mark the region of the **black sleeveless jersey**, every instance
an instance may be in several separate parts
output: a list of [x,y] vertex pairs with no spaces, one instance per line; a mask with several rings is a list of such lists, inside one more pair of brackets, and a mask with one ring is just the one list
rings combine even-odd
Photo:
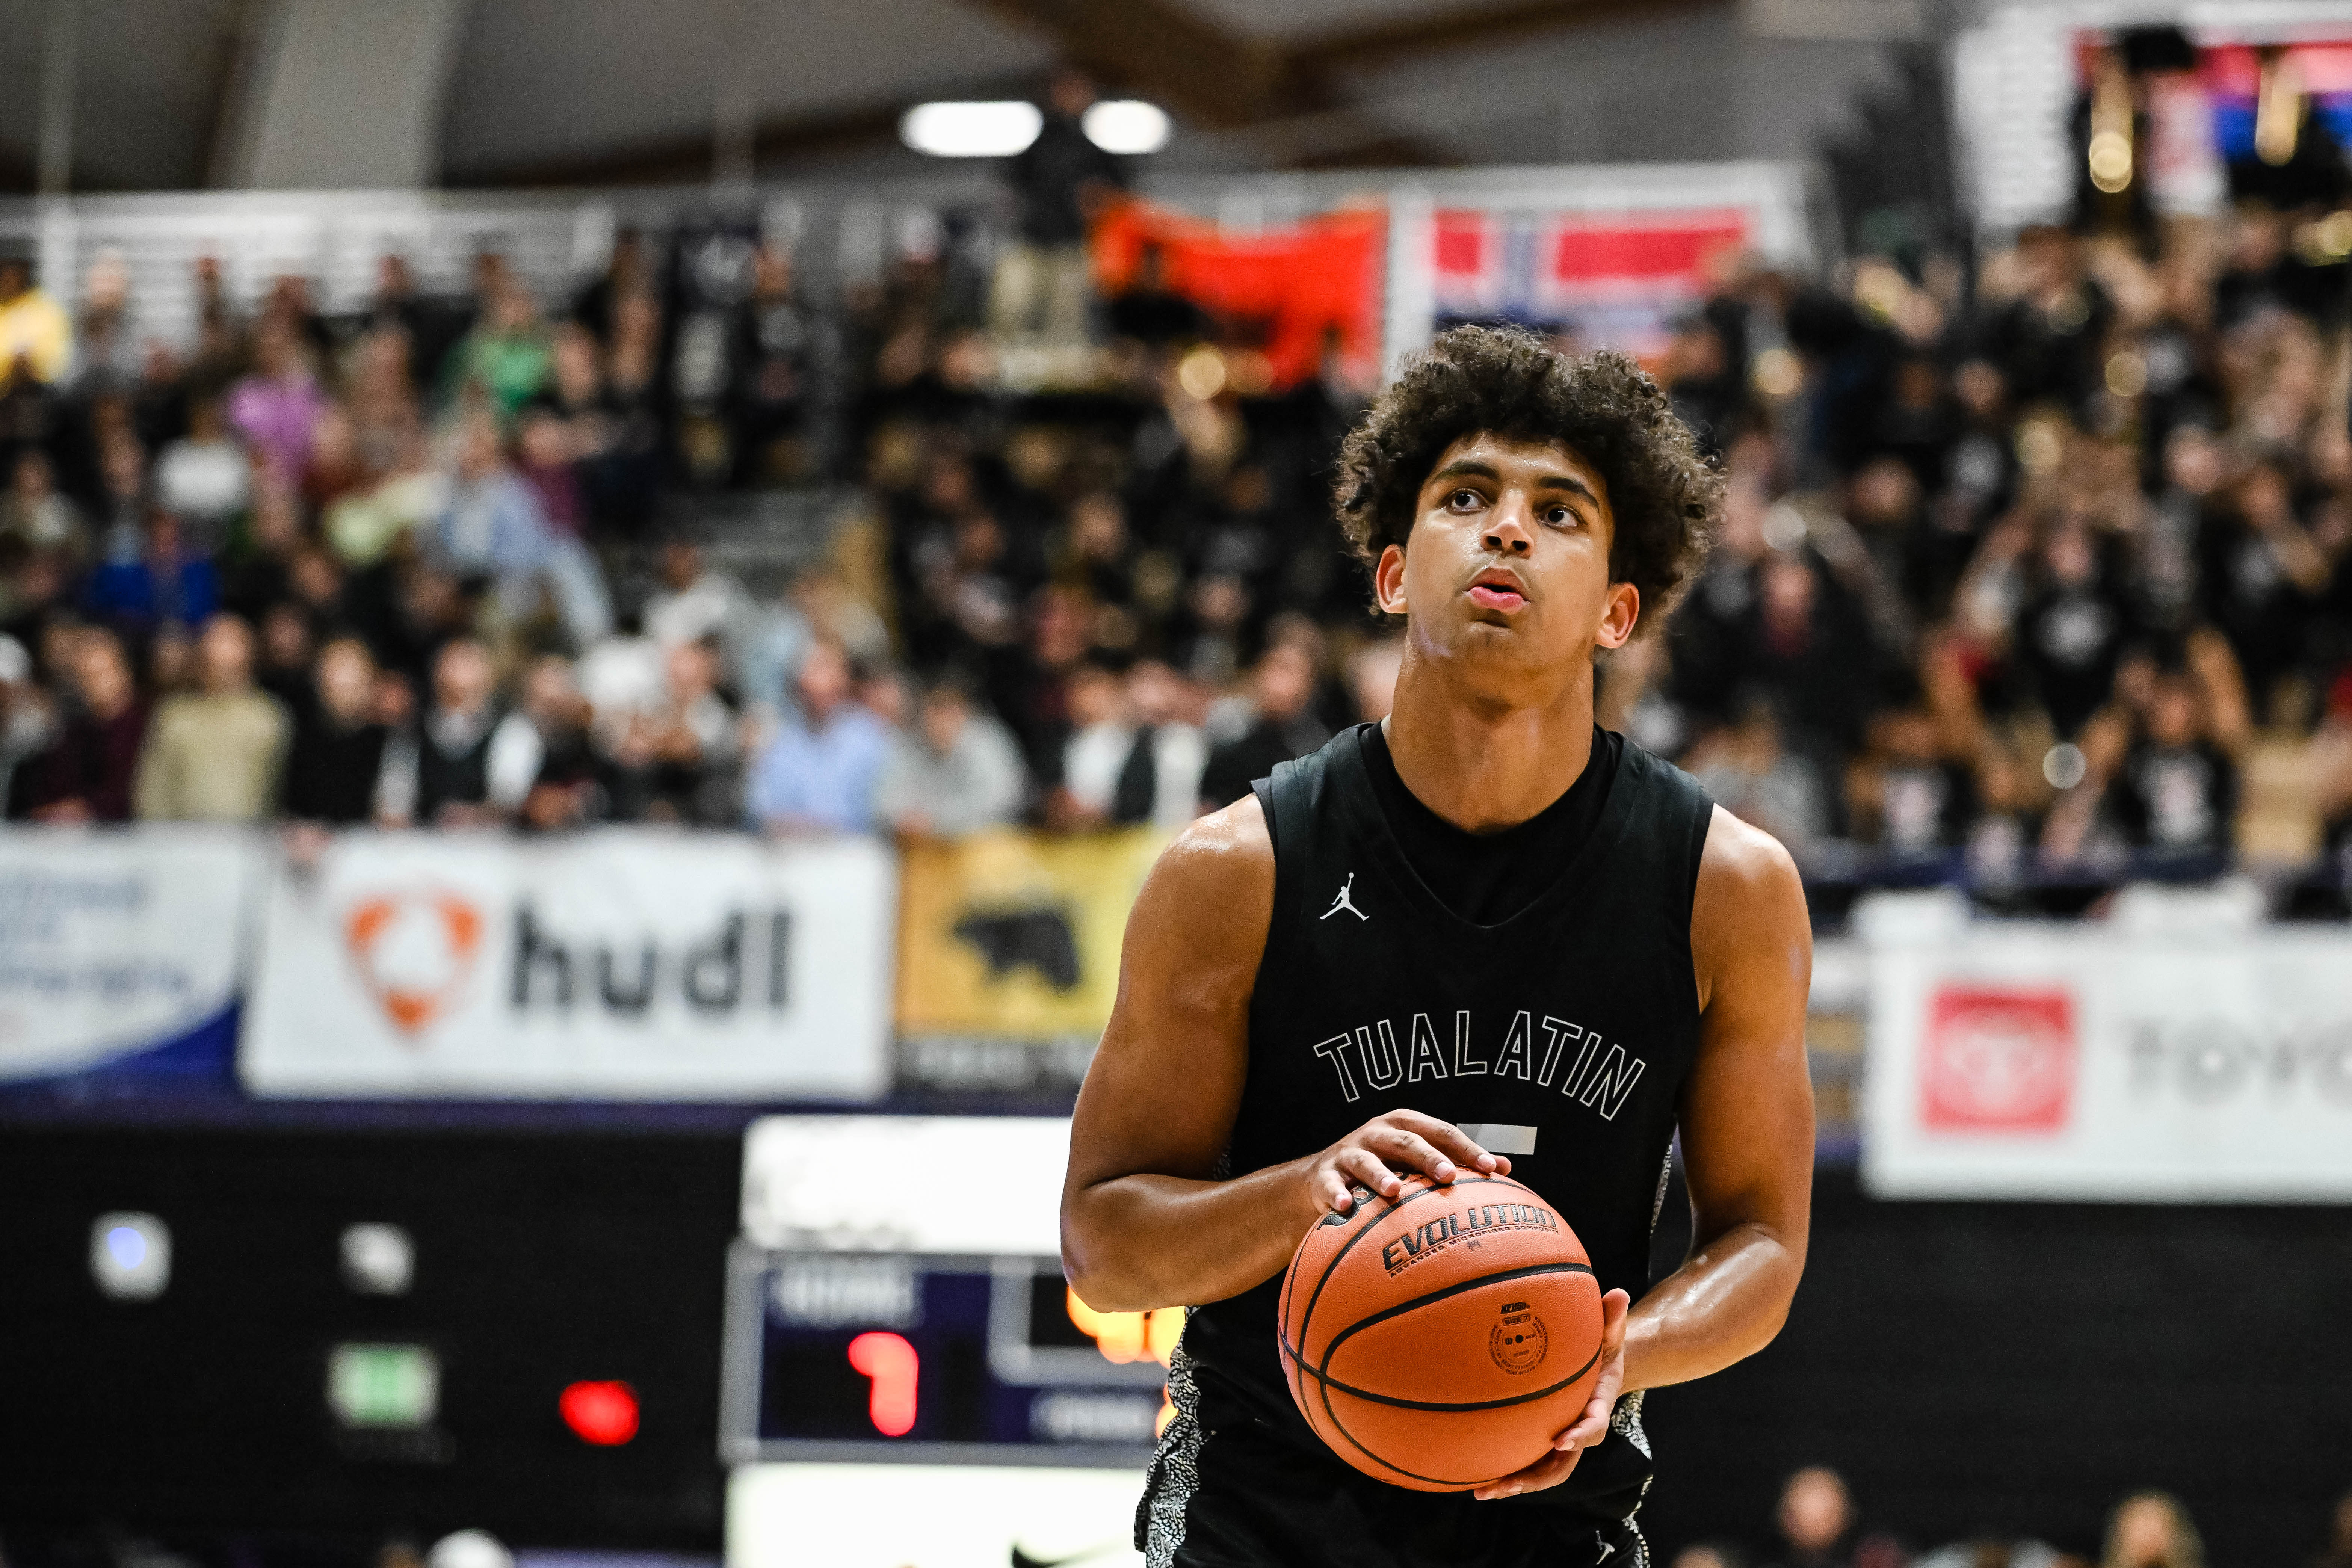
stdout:
[[[1700,1024],[1689,938],[1694,891],[1713,805],[1692,778],[1626,741],[1591,834],[1530,905],[1496,925],[1474,925],[1444,905],[1403,857],[1368,773],[1359,729],[1257,784],[1277,862],[1273,913],[1250,1009],[1247,1077],[1223,1169],[1234,1176],[1322,1150],[1380,1112],[1409,1108],[1462,1125],[1558,1209],[1587,1247],[1601,1286],[1642,1297],[1682,1088],[1696,1049]],[[1176,1502],[1171,1459],[1190,1469],[1230,1431],[1329,1460],[1332,1486],[1352,1489],[1350,1508],[1373,1518],[1406,1499],[1422,1515],[1442,1500],[1361,1478],[1330,1456],[1292,1405],[1276,1351],[1279,1276],[1237,1297],[1192,1310],[1172,1381],[1181,1396],[1146,1501],[1147,1514]],[[1647,1485],[1650,1463],[1636,1396],[1622,1401],[1612,1432],[1559,1488],[1494,1504],[1454,1499],[1469,1510],[1541,1508],[1602,1521],[1629,1519]]]

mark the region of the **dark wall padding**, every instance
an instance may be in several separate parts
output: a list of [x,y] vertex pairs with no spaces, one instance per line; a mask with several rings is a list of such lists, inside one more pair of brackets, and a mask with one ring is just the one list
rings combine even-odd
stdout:
[[[289,1531],[352,1538],[483,1526],[522,1544],[641,1545],[715,1552],[720,1541],[722,1474],[714,1454],[724,1249],[735,1228],[740,1143],[729,1136],[91,1130],[0,1130],[0,1520],[20,1560],[28,1537],[108,1521],[150,1532]],[[325,1355],[336,1341],[422,1341],[440,1354],[446,1463],[373,1456],[340,1439],[324,1404]],[[109,1210],[152,1210],[170,1225],[175,1260],[169,1291],[152,1303],[121,1303],[101,1298],[87,1268],[91,1219]],[[404,1299],[362,1298],[341,1281],[338,1238],[353,1221],[394,1221],[415,1237],[416,1283]],[[590,1448],[560,1422],[559,1391],[580,1379],[624,1379],[641,1395],[642,1429],[625,1447]]]
[[2343,1207],[1878,1203],[1863,1196],[1850,1171],[1819,1173],[1811,1259],[1789,1326],[1767,1352],[1711,1379],[1651,1395],[1648,1426],[1659,1447],[1659,1476],[1643,1521],[1660,1549],[1713,1537],[1764,1551],[1780,1479],[1801,1464],[1830,1463],[1849,1478],[1865,1526],[1887,1527],[1917,1549],[1990,1532],[2037,1537],[2095,1558],[2107,1509],[2133,1490],[2156,1486],[2180,1495],[2204,1534],[2214,1568],[2294,1568],[2319,1552],[2336,1499],[2352,1488],[2352,1212]]

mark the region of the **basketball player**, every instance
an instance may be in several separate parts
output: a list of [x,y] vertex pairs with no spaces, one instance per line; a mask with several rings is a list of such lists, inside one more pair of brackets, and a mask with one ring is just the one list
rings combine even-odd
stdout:
[[[1465,327],[1447,333],[1379,400],[1344,447],[1338,511],[1387,612],[1406,616],[1407,644],[1390,718],[1349,730],[1192,826],[1160,858],[1129,917],[1117,1008],[1078,1100],[1062,1216],[1065,1264],[1077,1294],[1100,1310],[1193,1307],[1169,1379],[1173,1407],[1138,1512],[1138,1544],[1152,1568],[1642,1567],[1646,1552],[1632,1520],[1651,1479],[1643,1392],[1710,1373],[1764,1347],[1782,1324],[1806,1252],[1813,1125],[1803,1030],[1811,949],[1801,882],[1780,845],[1712,805],[1688,776],[1594,723],[1592,658],[1656,622],[1700,559],[1721,486],[1654,384],[1622,355],[1564,359],[1528,334]],[[1397,1194],[1401,1173],[1510,1173],[1546,1197],[1585,1244],[1605,1298],[1601,1376],[1589,1406],[1538,1464],[1468,1493],[1424,1494],[1368,1479],[1324,1447],[1292,1404],[1276,1347],[1279,1279],[1308,1226],[1367,1192]],[[1678,1130],[1696,1232],[1686,1261],[1653,1284],[1647,1255]]]

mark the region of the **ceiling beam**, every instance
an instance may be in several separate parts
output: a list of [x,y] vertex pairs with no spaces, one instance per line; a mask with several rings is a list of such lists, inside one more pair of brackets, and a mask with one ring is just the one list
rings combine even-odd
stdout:
[[[1423,55],[1482,47],[1573,27],[1721,6],[1731,0],[1494,0],[1469,8],[1351,28],[1289,43],[1243,37],[1220,28],[1175,0],[1124,0],[1115,7],[1092,0],[966,0],[970,4],[1051,40],[1061,57],[1126,90],[1152,98],[1200,131],[1233,132],[1274,132],[1303,117],[1318,123],[1311,151],[1284,159],[1299,167],[1417,166],[1449,162],[1447,150],[1384,122],[1379,101],[1358,101],[1341,85],[1344,73],[1393,65]],[[478,164],[446,171],[443,183],[457,188],[550,188],[694,183],[712,176],[713,137],[698,132],[582,154]],[[754,165],[764,168],[800,158],[867,153],[895,145],[903,100],[762,121],[754,131]],[[1025,78],[961,85],[955,97],[1026,97],[1038,84]]]
[[1425,55],[1487,47],[1527,37],[1615,21],[1633,21],[1728,5],[1732,0],[1492,0],[1488,3],[1310,37],[1293,45],[1288,57],[1295,68],[1324,73],[1380,68]]

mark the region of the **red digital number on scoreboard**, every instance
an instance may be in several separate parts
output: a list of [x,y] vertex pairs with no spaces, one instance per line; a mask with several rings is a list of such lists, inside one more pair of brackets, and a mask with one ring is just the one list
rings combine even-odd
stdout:
[[915,1426],[918,1410],[919,1355],[912,1344],[899,1334],[881,1331],[858,1334],[847,1346],[847,1357],[853,1368],[870,1381],[868,1408],[871,1423],[887,1436],[902,1436]]

